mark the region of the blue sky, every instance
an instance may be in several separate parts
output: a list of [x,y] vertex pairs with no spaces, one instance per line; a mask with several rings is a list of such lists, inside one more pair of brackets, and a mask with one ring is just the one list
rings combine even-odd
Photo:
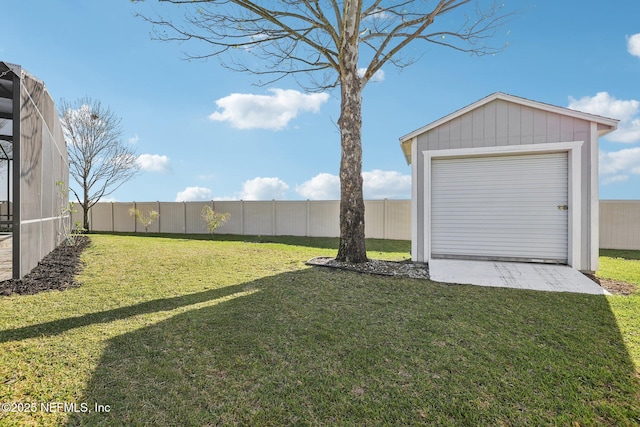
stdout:
[[[228,71],[215,60],[186,61],[183,52],[199,53],[204,47],[195,43],[168,43],[151,40],[151,26],[134,15],[151,13],[176,14],[177,8],[160,6],[155,2],[133,3],[128,0],[4,0],[0,36],[0,60],[17,64],[44,81],[56,102],[63,98],[71,102],[85,96],[100,100],[122,118],[125,142],[135,148],[143,172],[113,193],[108,200],[125,201],[320,199],[339,199],[338,172],[340,157],[339,133],[336,124],[339,114],[339,90],[318,94],[306,93],[290,78],[266,87],[255,86],[258,77]],[[640,1],[613,0],[605,5],[599,0],[504,1],[508,8],[519,12],[497,32],[494,45],[509,44],[500,54],[477,57],[433,45],[414,44],[408,53],[422,59],[401,71],[388,64],[363,93],[363,169],[366,199],[410,198],[410,173],[397,138],[497,91],[619,119],[621,129],[600,140],[600,199],[640,199]]]

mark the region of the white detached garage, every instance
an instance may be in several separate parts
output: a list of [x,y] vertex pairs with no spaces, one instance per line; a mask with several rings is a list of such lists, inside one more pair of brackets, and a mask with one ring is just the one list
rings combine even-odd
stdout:
[[598,137],[616,129],[618,121],[500,93],[496,93],[400,138],[402,148],[408,163],[412,164],[412,256],[415,261],[427,262],[434,258],[453,258],[566,264],[582,271],[596,271],[598,261]]

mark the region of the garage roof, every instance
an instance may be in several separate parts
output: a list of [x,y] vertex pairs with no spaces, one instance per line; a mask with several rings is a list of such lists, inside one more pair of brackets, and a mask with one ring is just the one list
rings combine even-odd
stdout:
[[411,164],[411,139],[418,136],[484,105],[496,100],[502,100],[545,111],[597,123],[600,136],[601,136],[616,130],[619,120],[604,117],[536,101],[500,92],[496,92],[469,105],[399,138],[402,150],[406,158],[407,164]]

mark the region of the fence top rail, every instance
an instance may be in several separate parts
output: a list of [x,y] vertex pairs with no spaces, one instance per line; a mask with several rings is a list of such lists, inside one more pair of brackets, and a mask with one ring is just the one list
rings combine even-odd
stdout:
[[601,200],[598,202],[603,203],[621,203],[636,204],[640,204],[640,200],[617,199],[604,199],[606,200]]
[[[227,200],[203,200],[181,201],[142,200],[126,201],[101,201],[96,204],[122,204],[145,203],[211,203],[226,202],[224,203],[232,202],[255,203],[270,203],[274,202],[279,203],[295,203],[318,202],[339,202],[339,199],[322,199],[282,200],[275,199],[267,200],[242,200],[244,199],[236,200],[231,199]],[[377,202],[388,201],[407,202],[411,199],[403,199],[385,198],[383,199],[365,199],[365,202],[375,201]]]

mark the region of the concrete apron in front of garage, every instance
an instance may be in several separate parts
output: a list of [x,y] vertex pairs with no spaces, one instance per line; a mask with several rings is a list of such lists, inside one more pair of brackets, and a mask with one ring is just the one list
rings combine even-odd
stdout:
[[583,274],[571,267],[564,265],[526,263],[444,259],[430,259],[429,264],[429,272],[431,280],[445,283],[468,284],[483,286],[538,290],[546,291],[584,293],[589,294],[608,295],[608,292]]

